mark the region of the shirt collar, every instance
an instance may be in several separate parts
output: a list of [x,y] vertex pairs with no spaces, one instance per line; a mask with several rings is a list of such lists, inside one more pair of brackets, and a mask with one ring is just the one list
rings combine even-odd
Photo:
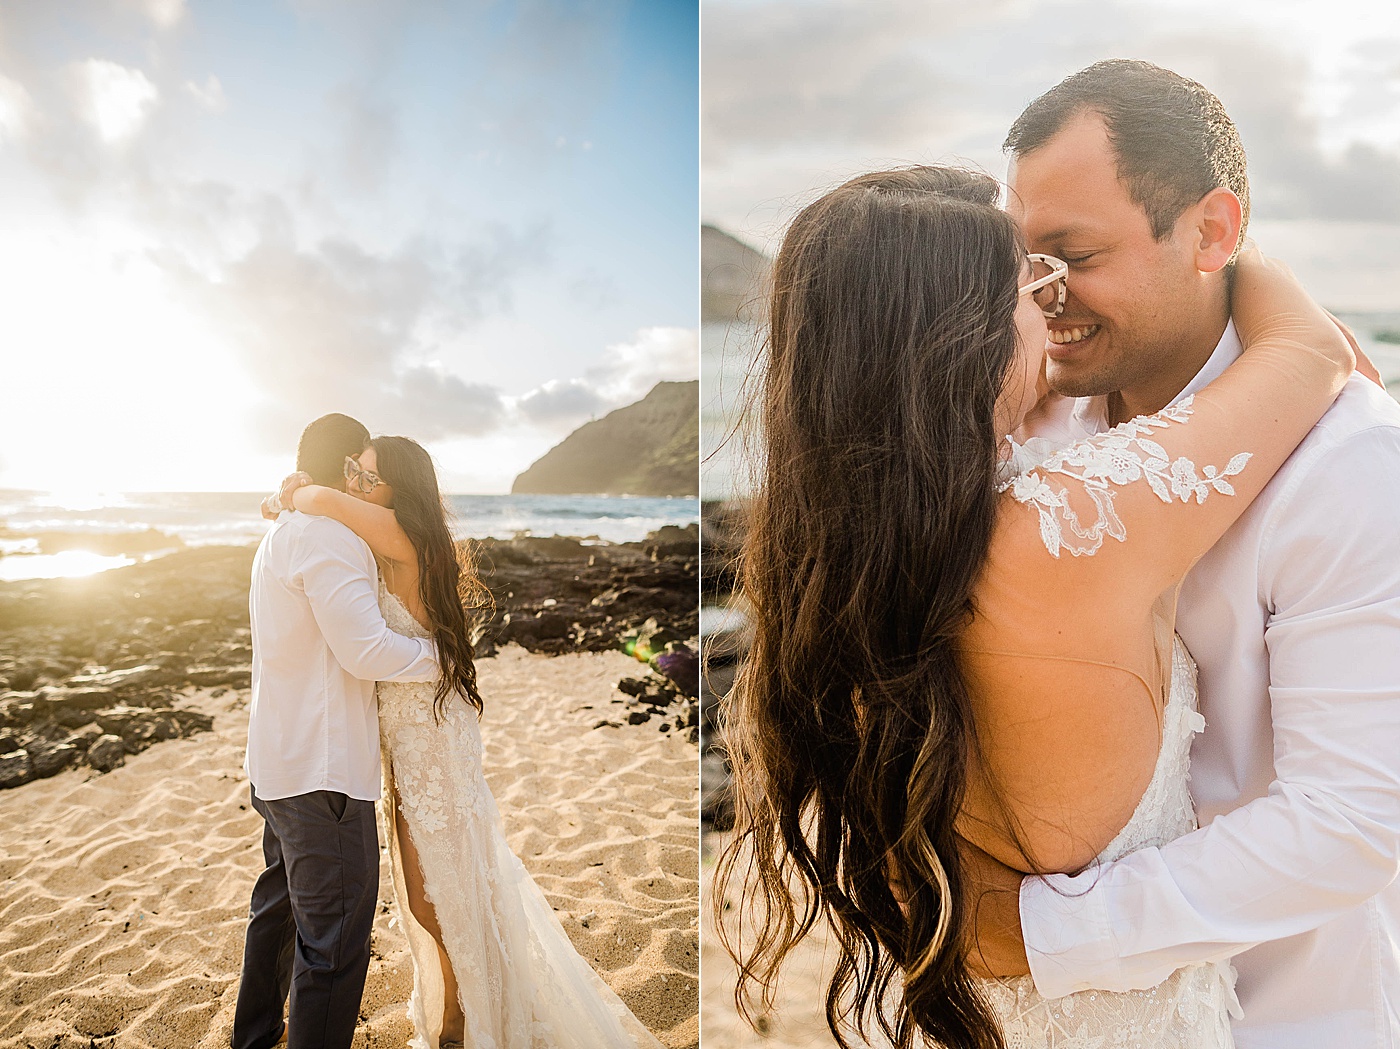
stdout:
[[1204,365],[1187,386],[1173,399],[1172,404],[1197,393],[1223,374],[1243,353],[1243,346],[1231,317],[1216,347]]
[[[1187,397],[1199,392],[1224,373],[1226,369],[1243,354],[1243,346],[1231,317],[1210,357],[1187,385],[1172,399],[1171,404],[1175,404]],[[1107,398],[1103,396],[1078,398],[1072,412],[1073,421],[1087,436],[1107,429]]]

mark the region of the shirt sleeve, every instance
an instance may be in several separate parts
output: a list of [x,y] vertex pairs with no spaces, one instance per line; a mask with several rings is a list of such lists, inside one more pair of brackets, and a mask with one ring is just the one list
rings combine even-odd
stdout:
[[1352,435],[1320,456],[1269,509],[1258,568],[1271,616],[1266,629],[1276,778],[1265,795],[1162,847],[1146,849],[1077,875],[1023,880],[1019,909],[1030,967],[1038,991],[1051,998],[1090,988],[1118,991],[1155,986],[1183,965],[1225,959],[1256,944],[1307,932],[1367,901],[1400,873],[1400,552],[1394,535],[1400,516],[1400,429],[1378,426]]
[[435,681],[439,674],[435,646],[428,640],[403,636],[389,629],[378,606],[372,557],[364,543],[344,526],[324,518],[308,526],[297,574],[319,627],[336,660],[349,674],[364,680]]

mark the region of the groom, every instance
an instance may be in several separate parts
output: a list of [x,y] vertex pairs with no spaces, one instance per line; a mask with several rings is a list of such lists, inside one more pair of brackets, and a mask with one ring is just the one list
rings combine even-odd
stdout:
[[[280,1041],[286,1004],[288,1049],[347,1049],[351,1045],[370,957],[370,936],[378,890],[379,856],[373,803],[380,795],[379,738],[374,688],[375,680],[432,681],[440,673],[432,643],[390,632],[378,608],[375,563],[369,548],[350,529],[331,519],[283,511],[264,538],[254,559],[250,596],[253,654],[248,750],[245,762],[254,808],[264,817],[263,850],[266,867],[254,886],[231,1044],[234,1049],[266,1049]],[[360,454],[370,436],[360,422],[334,413],[311,422],[300,437],[296,465],[318,484],[344,489],[344,458]]]
[[[1192,750],[1191,788],[1202,830],[1077,875],[1015,880],[1015,893],[989,894],[978,931],[989,968],[1004,976],[1029,970],[1042,995],[1151,987],[1185,964],[1233,958],[1243,1016],[1233,1027],[1239,1049],[1367,1049],[1400,1045],[1400,698],[1400,409],[1378,384],[1359,374],[1233,529],[1196,566],[1181,588],[1177,628],[1199,666],[1201,707],[1208,726]],[[1060,395],[1032,420],[1031,432],[1066,443],[1192,394],[1220,375],[1242,350],[1230,318],[1228,270],[1199,260],[1225,257],[1242,240],[1249,201],[1243,147],[1219,100],[1200,85],[1145,62],[1108,60],[1075,74],[1029,105],[1008,134],[1010,205],[1032,250],[1069,262],[1067,308],[1051,322],[1046,377]]]

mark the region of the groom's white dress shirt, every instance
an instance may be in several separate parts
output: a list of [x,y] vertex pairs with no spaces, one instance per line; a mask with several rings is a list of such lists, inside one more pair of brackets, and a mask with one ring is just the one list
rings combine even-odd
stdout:
[[[1049,998],[1091,988],[1113,991],[1152,987],[1182,965],[1234,957],[1243,1016],[1234,1026],[1238,1049],[1363,1049],[1400,1047],[1400,759],[1400,407],[1371,381],[1354,375],[1332,408],[1223,539],[1194,566],[1181,591],[1177,628],[1197,663],[1205,728],[1193,746],[1190,785],[1202,829],[1074,877],[1026,878],[1019,897],[1024,938],[1037,990]],[[1038,434],[1064,444],[1106,427],[1101,398],[1077,401]],[[1232,323],[1202,371],[1178,397],[1196,392],[1218,376],[1242,351]]]
[[346,526],[332,519],[288,511],[279,515],[254,555],[250,599],[253,657],[248,747],[244,766],[259,800],[274,800],[325,789],[369,802],[379,799],[381,773],[375,680],[432,681],[439,675],[435,648],[430,641],[398,635],[388,628],[378,606],[376,565],[369,547]]

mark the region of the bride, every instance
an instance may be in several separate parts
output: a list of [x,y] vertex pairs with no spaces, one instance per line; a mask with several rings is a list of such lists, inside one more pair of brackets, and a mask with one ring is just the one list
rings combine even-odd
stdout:
[[348,495],[295,474],[284,482],[279,501],[304,513],[334,517],[355,531],[371,548],[381,569],[380,604],[388,626],[399,633],[434,639],[442,674],[437,683],[377,683],[384,780],[384,812],[396,900],[414,961],[414,988],[408,1011],[415,1030],[413,1049],[588,1049],[661,1046],[574,949],[549,904],[505,840],[497,808],[484,777],[478,717],[483,710],[464,605],[488,596],[452,539],[431,458],[421,446],[406,437],[374,437],[358,457],[345,460]]
[[1045,256],[1030,257],[989,176],[923,166],[856,177],[802,210],[788,230],[774,266],[760,416],[765,455],[740,571],[754,621],[753,649],[727,704],[725,738],[734,771],[736,831],[716,870],[716,908],[737,879],[753,927],[724,935],[741,968],[736,997],[742,1011],[754,986],[770,1004],[782,959],[820,920],[832,927],[838,952],[826,999],[827,1021],[840,1044],[878,1031],[900,1048],[932,1043],[952,1049],[1139,1044],[1196,1049],[1229,1048],[1234,975],[1227,963],[1186,967],[1151,991],[1040,999],[1030,979],[984,980],[975,971],[980,901],[970,889],[990,872],[1067,873],[1188,832],[1195,824],[1186,782],[1189,740],[1204,724],[1195,709],[1195,668],[1174,630],[1176,590],[1190,567],[1245,510],[1334,399],[1354,365],[1348,342],[1282,267],[1246,251],[1235,265],[1233,315],[1246,352],[1216,383],[1154,416],[1139,418],[1043,459],[1005,441],[1042,395],[1046,319],[1064,303],[1065,264]]

